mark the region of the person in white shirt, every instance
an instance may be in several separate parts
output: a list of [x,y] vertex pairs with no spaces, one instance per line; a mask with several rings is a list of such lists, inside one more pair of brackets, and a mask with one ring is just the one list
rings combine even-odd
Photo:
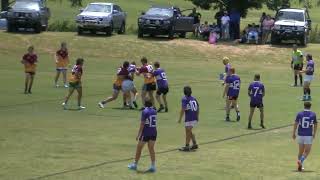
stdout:
[[222,39],[226,40],[229,39],[230,35],[229,37],[229,28],[230,16],[229,18],[228,13],[229,12],[225,11],[223,16],[221,18],[221,25],[222,35]]

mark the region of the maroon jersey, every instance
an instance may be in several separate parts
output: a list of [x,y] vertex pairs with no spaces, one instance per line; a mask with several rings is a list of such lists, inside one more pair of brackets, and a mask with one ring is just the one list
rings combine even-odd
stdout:
[[61,49],[57,51],[56,54],[58,56],[59,56],[64,59],[68,57],[68,50],[63,50]]

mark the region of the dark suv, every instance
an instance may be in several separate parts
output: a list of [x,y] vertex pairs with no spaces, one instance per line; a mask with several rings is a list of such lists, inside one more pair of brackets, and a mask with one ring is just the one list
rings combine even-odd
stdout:
[[145,35],[143,34],[148,34],[152,36],[157,35],[167,35],[171,39],[173,38],[175,34],[179,34],[180,37],[185,37],[187,32],[193,32],[193,24],[194,20],[193,17],[189,17],[182,15],[182,14],[179,8],[175,7],[165,7],[155,6],[151,8],[147,11],[148,12],[142,14],[138,19],[138,37],[141,38]]
[[14,31],[21,27],[26,28],[32,28],[36,31],[35,32],[39,33],[43,30],[46,30],[48,26],[48,22],[50,15],[50,13],[49,8],[46,7],[45,0],[16,0],[16,2],[9,9],[6,13],[7,25],[7,30],[10,32]]

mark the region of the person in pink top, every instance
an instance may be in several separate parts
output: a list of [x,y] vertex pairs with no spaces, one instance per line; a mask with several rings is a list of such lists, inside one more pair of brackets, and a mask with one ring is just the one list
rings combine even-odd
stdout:
[[274,21],[270,16],[269,14],[264,20],[262,24],[262,44],[265,44],[266,43],[268,39],[272,29],[274,25]]

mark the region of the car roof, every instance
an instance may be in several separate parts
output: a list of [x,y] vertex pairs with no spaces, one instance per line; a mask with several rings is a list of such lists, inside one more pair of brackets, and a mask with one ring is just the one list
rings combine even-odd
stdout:
[[114,3],[110,3],[100,2],[94,2],[89,4],[97,4],[110,5],[114,5]]
[[305,9],[291,8],[286,9],[288,8],[284,9],[280,9],[280,11],[294,12],[305,12]]
[[155,8],[168,9],[175,9],[178,7],[170,6],[164,6],[158,5],[155,5],[151,6],[151,8]]

